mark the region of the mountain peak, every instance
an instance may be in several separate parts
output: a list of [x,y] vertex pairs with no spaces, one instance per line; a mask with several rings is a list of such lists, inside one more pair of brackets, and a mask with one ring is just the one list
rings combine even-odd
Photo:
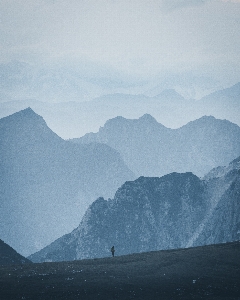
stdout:
[[194,128],[197,130],[203,130],[203,128],[207,129],[209,132],[210,128],[224,128],[230,130],[229,128],[231,128],[231,130],[239,128],[238,125],[235,124],[225,119],[224,120],[215,118],[214,116],[205,116],[207,115],[203,116],[198,119],[191,121],[185,125],[179,128],[181,130],[190,128]]
[[220,119],[216,118],[215,117],[211,115],[207,116],[206,115],[194,121],[191,122],[195,122],[198,123],[213,124],[211,123],[220,124],[227,124],[235,126],[237,126],[237,125],[228,120],[224,119]]
[[17,112],[13,114],[15,117],[18,116],[24,118],[42,118],[41,116],[34,112],[32,108],[30,107],[28,107],[24,109]]
[[209,116],[205,115],[196,120],[207,121],[212,121],[217,120],[214,116],[210,115]]
[[29,121],[39,122],[43,124],[46,124],[43,118],[44,117],[42,117],[34,112],[29,106],[28,108],[21,110],[13,114],[3,118],[0,121],[0,123],[13,122]]
[[155,99],[157,97],[169,99],[169,97],[172,101],[174,99],[177,100],[175,99],[180,100],[184,100],[184,97],[177,92],[176,91],[175,89],[166,89],[164,90],[159,94],[156,96],[155,95]]
[[114,123],[115,127],[117,125],[119,125],[127,121],[127,119],[125,119],[125,118],[121,116],[116,116],[118,117],[115,117],[106,121],[106,123],[104,125],[105,129],[107,127],[111,127]]
[[35,113],[31,107],[29,107],[27,108],[15,113],[14,115],[18,115],[17,114],[25,117],[26,116],[31,117],[35,116],[34,117],[38,116],[38,117],[42,118],[42,117]]
[[[145,127],[149,125],[154,127],[158,126],[166,128],[162,124],[158,123],[156,119],[151,115],[147,113],[136,119],[127,119],[121,116],[118,116],[114,118],[110,119],[105,123],[104,128],[114,128],[118,127],[119,128],[123,126],[130,126],[130,127],[135,124],[137,126],[143,126]],[[102,131],[103,130],[101,126],[100,131]]]
[[151,115],[146,113],[147,114],[142,115],[144,116],[139,117],[139,120],[142,121],[152,122],[156,123],[157,122],[155,118]]
[[22,110],[22,112],[29,113],[35,113],[31,107],[27,107],[27,108]]
[[44,135],[46,139],[50,139],[50,137],[57,137],[57,139],[62,139],[55,134],[47,125],[45,121],[41,116],[37,114],[29,107],[6,117],[0,119],[0,134],[4,136],[8,136],[10,140],[20,139],[22,144],[24,141],[31,140],[36,142],[36,137],[41,136],[42,139]]

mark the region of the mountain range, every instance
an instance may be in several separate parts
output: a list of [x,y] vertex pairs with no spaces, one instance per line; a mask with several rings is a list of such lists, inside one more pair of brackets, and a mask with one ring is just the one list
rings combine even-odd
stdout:
[[[11,99],[0,103],[0,118],[4,117],[26,108],[30,106],[35,112],[43,116],[49,127],[60,136],[65,139],[80,137],[89,132],[97,132],[102,125],[108,120],[118,116],[122,116],[131,119],[138,118],[144,114],[150,114],[159,122],[165,126],[171,128],[178,128],[189,122],[199,118],[205,115],[210,115],[220,119],[226,119],[240,126],[240,107],[239,103],[240,95],[240,82],[235,85],[226,89],[217,91],[208,95],[197,101],[184,99],[181,95],[172,89],[167,89],[152,97],[141,94],[131,95],[132,94],[117,93],[105,95],[96,98],[92,97],[90,101],[80,102],[76,101],[76,95],[74,96],[69,92],[64,102],[48,102],[48,98],[45,96],[35,98],[29,96],[28,98],[20,97]],[[48,86],[51,81],[48,77],[44,78]],[[22,89],[21,83],[19,88]]]
[[97,133],[89,133],[78,139],[72,139],[73,142],[82,144],[95,143],[102,143],[111,147],[119,152],[127,165],[137,176],[161,176],[173,172],[192,172],[198,176],[203,176],[213,168],[220,165],[226,165],[232,160],[240,155],[240,127],[226,120],[220,120],[210,116],[205,116],[193,121],[178,129],[170,129],[157,122],[151,115],[146,114],[138,119],[126,119],[122,117],[118,117],[108,120],[103,127],[101,127]]
[[76,227],[87,208],[95,199],[101,195],[108,198],[113,196],[116,189],[127,180],[136,178],[124,163],[118,152],[106,145],[100,144],[77,145],[62,139],[49,128],[43,118],[35,113],[32,109],[28,108],[7,117],[0,119],[0,215],[1,222],[0,231],[1,238],[24,256],[28,255],[47,245],[63,234],[72,230]]
[[0,63],[0,102],[24,99],[32,99],[53,102],[73,101],[80,102],[98,97],[103,95],[119,93],[136,94],[142,94],[150,96],[155,96],[161,93],[165,89],[175,89],[188,98],[199,98],[222,87],[223,85],[211,78],[203,76],[199,77],[192,74],[173,74],[161,73],[161,75],[153,78],[141,78],[105,65],[91,62],[84,59],[84,61],[73,62],[59,61],[56,63],[40,64],[28,63],[25,61],[14,60],[4,63]]
[[117,255],[165,249],[182,248],[213,243],[222,243],[239,240],[240,224],[239,204],[240,182],[240,157],[233,161],[226,167],[215,168],[202,179],[191,173],[173,173],[160,177],[140,177],[134,181],[128,181],[118,189],[113,199],[98,198],[87,210],[79,226],[69,234],[65,235],[43,249],[28,258],[34,262],[74,260],[78,259],[110,256],[110,246],[115,245]]
[[[217,120],[212,117],[203,117],[176,130],[170,129],[158,123],[154,118],[147,114],[136,120],[130,120],[120,117],[110,120],[100,129],[99,133],[88,135],[82,138],[80,144],[62,139],[49,128],[43,118],[35,113],[32,109],[28,108],[0,120],[0,198],[1,238],[25,257],[43,248],[64,234],[67,234],[77,227],[82,217],[89,206],[95,199],[102,197],[106,199],[113,198],[116,189],[126,182],[136,179],[139,175],[150,176],[160,176],[174,171],[181,172],[191,171],[196,175],[201,176],[213,167],[226,164],[235,157],[239,157],[239,127],[226,120]],[[96,139],[100,132],[104,133],[99,144]],[[208,239],[200,234],[206,234],[198,228],[199,238]],[[195,244],[197,240],[196,235],[191,241]],[[112,145],[103,144],[111,140]],[[223,185],[219,184],[219,191]],[[128,162],[126,153],[130,158]],[[209,224],[209,228],[214,225]]]

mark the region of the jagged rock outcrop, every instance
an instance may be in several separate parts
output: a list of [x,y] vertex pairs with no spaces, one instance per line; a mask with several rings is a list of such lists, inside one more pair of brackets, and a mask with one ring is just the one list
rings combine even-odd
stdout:
[[4,265],[21,264],[30,263],[32,262],[18,253],[11,247],[3,241],[0,238],[0,265]]
[[104,126],[100,128],[99,132],[87,134],[81,138],[71,140],[76,143],[86,144],[94,142],[106,144],[115,149],[119,152],[130,169],[139,176],[162,176],[174,172],[192,172],[198,176],[202,177],[214,167],[228,164],[232,160],[240,155],[240,127],[226,120],[220,120],[210,116],[205,116],[197,120],[193,121],[178,129],[170,129],[157,122],[151,115],[145,114],[141,118],[133,120],[117,117],[106,122]]
[[32,109],[29,108],[4,118],[0,119],[0,213],[1,224],[0,229],[0,237],[20,253],[24,255],[28,255],[37,251],[64,234],[69,232],[78,226],[79,221],[90,204],[99,196],[107,197],[113,197],[117,188],[127,180],[132,180],[136,177],[127,167],[117,151],[106,145],[100,144],[77,145],[62,139],[49,129],[43,118],[35,113]]
[[[113,200],[106,201],[102,198],[98,198],[89,208],[83,218],[78,228],[68,235],[59,239],[41,251],[29,257],[33,261],[58,260],[62,260],[64,256],[68,260],[108,256],[111,245],[115,245],[117,255],[129,253],[163,249],[184,247],[195,231],[206,213],[208,207],[208,203],[205,194],[205,183],[196,176],[191,173],[181,174],[173,173],[159,178],[150,178],[142,177],[132,182],[127,182],[117,191]],[[69,251],[67,258],[63,254],[65,247],[71,248],[75,247],[76,251]]]
[[107,202],[101,198],[94,202],[87,212],[75,234],[80,237],[77,249],[77,259],[85,257],[89,255],[93,257],[109,255],[109,243],[115,245],[116,250],[119,255],[130,253],[161,249],[176,248],[183,247],[192,234],[206,212],[207,206],[206,198],[204,196],[204,183],[191,173],[181,174],[174,173],[160,178],[149,178],[141,177],[133,182],[126,182],[117,192],[114,199]]
[[[223,174],[221,177],[213,178],[209,179],[209,184],[212,183],[219,182],[222,188],[225,185],[224,191],[215,206],[210,218],[208,218],[204,225],[204,228],[199,235],[193,245],[209,244],[224,243],[226,242],[240,240],[240,157],[231,163],[228,167],[224,167],[220,169],[216,175],[219,176]],[[220,188],[218,183],[217,190],[221,189]]]
[[240,191],[240,157],[227,167],[221,168],[226,171],[217,172],[215,178],[213,170],[202,180],[191,173],[172,173],[159,178],[151,178],[141,177],[134,181],[127,182],[117,190],[114,199],[106,200],[99,198],[89,207],[80,224],[73,232],[59,239],[44,249],[29,257],[33,262],[68,260],[109,256],[111,246],[115,245],[116,255],[121,255],[130,253],[175,248],[181,248],[199,245],[236,240],[239,233],[240,199],[239,195]]

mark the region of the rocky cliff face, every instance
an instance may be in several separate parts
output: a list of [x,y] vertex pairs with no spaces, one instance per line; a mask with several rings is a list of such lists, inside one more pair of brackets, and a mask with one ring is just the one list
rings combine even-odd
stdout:
[[159,178],[153,178],[141,177],[134,181],[127,182],[118,189],[114,198],[107,201],[100,197],[89,207],[80,224],[73,232],[55,242],[39,252],[29,257],[32,261],[37,262],[49,260],[69,260],[109,256],[111,246],[115,245],[116,255],[121,255],[130,253],[175,248],[180,248],[231,241],[239,239],[240,227],[240,157],[227,166],[213,170],[202,180],[191,173],[172,173]]
[[[113,200],[107,202],[102,199],[98,199],[90,208],[77,232],[81,240],[83,239],[85,243],[79,243],[77,250],[77,258],[82,258],[90,254],[92,257],[103,256],[107,256],[109,252],[109,243],[112,243],[116,248],[119,255],[130,253],[161,249],[176,248],[183,247],[191,236],[206,212],[207,204],[204,192],[204,184],[195,176],[191,173],[181,174],[174,173],[160,178],[149,178],[141,177],[137,180],[133,182],[127,182],[118,190]],[[102,215],[97,214],[100,210]],[[95,219],[96,214],[99,216]]]
[[[69,235],[59,239],[49,246],[37,253],[29,257],[32,261],[59,260],[65,259],[67,260],[98,257],[108,256],[110,252],[110,246],[115,245],[117,255],[154,250],[184,247],[200,224],[208,208],[205,183],[196,176],[191,173],[180,174],[173,173],[159,178],[147,178],[143,177],[131,182],[127,182],[117,191],[113,200],[106,201],[102,198],[98,198],[89,208],[83,218],[78,228]],[[75,248],[75,252],[69,250],[67,258],[64,254],[66,247],[69,249]]]
[[222,173],[224,174],[216,179],[212,178],[209,180],[209,184],[215,182],[220,182],[223,189],[223,191],[219,198],[218,202],[216,204],[211,216],[204,225],[204,229],[199,235],[193,245],[209,244],[222,243],[224,242],[240,240],[240,157],[232,162],[229,166],[221,169],[220,174]]

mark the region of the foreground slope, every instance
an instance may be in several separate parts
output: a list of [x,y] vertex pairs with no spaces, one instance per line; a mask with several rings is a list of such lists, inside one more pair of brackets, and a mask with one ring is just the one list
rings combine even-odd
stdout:
[[109,197],[113,196],[116,188],[127,180],[135,178],[133,174],[125,165],[119,154],[108,146],[96,144],[80,146],[63,140],[50,130],[43,118],[29,108],[4,118],[0,119],[0,216],[1,222],[0,237],[8,243],[21,254],[28,255],[45,246],[63,234],[72,230],[78,225],[81,218],[90,203],[100,196]]
[[166,128],[155,120],[151,115],[145,114],[141,118],[133,120],[119,117],[109,120],[104,124],[97,133],[90,133],[78,139],[71,140],[76,143],[86,144],[94,142],[99,143],[103,143],[117,150],[121,155],[126,163],[133,172],[139,176],[161,176],[173,172],[192,172],[198,176],[203,176],[213,168],[221,165],[225,165],[240,155],[240,127],[226,120],[220,120],[210,116],[206,116],[191,122],[180,128],[176,129]]
[[108,256],[110,247],[114,245],[120,255],[131,253],[164,249],[180,248],[222,242],[238,240],[240,222],[239,217],[240,169],[240,157],[225,168],[214,170],[202,180],[191,173],[172,173],[159,178],[141,177],[134,181],[127,182],[118,189],[114,198],[107,201],[99,197],[87,210],[79,226],[73,231],[36,253],[28,258],[34,262],[70,260]]
[[103,300],[110,299],[136,299],[140,300],[159,299],[163,300],[176,299],[224,299],[231,300],[240,298],[240,242],[184,249],[152,252],[109,258],[57,263],[45,263],[19,267],[0,267],[0,281],[1,285],[0,296],[2,300],[9,299],[99,299]]
[[31,263],[31,261],[30,261],[21,255],[19,254],[11,247],[3,241],[0,238],[0,265],[7,265],[18,264]]

